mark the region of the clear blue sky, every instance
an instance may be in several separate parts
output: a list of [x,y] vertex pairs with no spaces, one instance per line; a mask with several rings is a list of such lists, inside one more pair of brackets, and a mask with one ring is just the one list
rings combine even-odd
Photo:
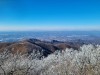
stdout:
[[100,0],[0,0],[0,30],[100,30]]

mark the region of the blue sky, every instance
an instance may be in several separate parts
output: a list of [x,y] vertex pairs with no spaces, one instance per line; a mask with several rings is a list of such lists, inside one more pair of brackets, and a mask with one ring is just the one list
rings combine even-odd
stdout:
[[100,0],[0,0],[0,29],[1,31],[10,30],[100,30]]

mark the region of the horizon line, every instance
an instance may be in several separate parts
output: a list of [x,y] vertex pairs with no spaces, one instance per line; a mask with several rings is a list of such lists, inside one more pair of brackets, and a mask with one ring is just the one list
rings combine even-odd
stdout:
[[96,27],[98,26],[0,26],[0,31],[100,31],[100,26]]
[[71,32],[69,31],[74,31],[78,32],[76,31],[83,32],[100,32],[100,30],[0,30],[0,32],[46,32],[44,31],[51,32],[55,31],[58,32],[62,31],[60,32],[64,31],[67,32],[65,31]]

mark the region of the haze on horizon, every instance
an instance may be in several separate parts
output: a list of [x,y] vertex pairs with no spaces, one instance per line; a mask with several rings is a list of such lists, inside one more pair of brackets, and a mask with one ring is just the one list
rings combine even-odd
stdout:
[[38,30],[36,31],[43,30],[52,30],[50,31],[56,30],[60,31],[61,30],[66,30],[64,31],[71,30],[81,30],[88,31],[95,30],[100,31],[100,1],[98,0],[0,0],[0,31],[23,31]]

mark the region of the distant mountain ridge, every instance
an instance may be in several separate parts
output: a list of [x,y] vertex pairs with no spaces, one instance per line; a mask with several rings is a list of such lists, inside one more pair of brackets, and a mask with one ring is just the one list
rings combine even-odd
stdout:
[[74,50],[78,50],[80,47],[81,46],[85,44],[96,44],[94,45],[99,44],[100,44],[99,40],[100,42],[100,40],[96,39],[97,40],[89,40],[91,41],[87,40],[84,40],[80,39],[76,40],[76,38],[74,41],[74,39],[71,41],[64,41],[60,40],[62,41],[56,40],[50,40],[52,41],[48,40],[50,41],[37,39],[33,38],[29,38],[31,39],[26,39],[20,40],[13,42],[1,42],[0,45],[0,52],[2,52],[6,50],[12,53],[16,53],[19,52],[23,54],[29,54],[33,52],[33,51],[42,53],[44,55],[42,56],[47,56],[52,53],[58,50],[61,51],[66,49],[67,48],[73,48]]
[[59,41],[55,40],[49,41],[40,41],[42,40],[31,38],[33,39],[20,40],[22,41],[14,42],[10,42],[0,43],[0,52],[2,52],[6,50],[8,50],[10,52],[14,53],[19,52],[23,54],[28,53],[29,54],[33,52],[33,50],[41,52],[43,52],[43,56],[48,56],[48,54],[50,54],[56,51],[57,50],[61,50],[59,51],[64,50],[67,48],[69,48],[78,49],[80,45],[75,44],[77,45],[75,45],[71,43],[67,42]]

